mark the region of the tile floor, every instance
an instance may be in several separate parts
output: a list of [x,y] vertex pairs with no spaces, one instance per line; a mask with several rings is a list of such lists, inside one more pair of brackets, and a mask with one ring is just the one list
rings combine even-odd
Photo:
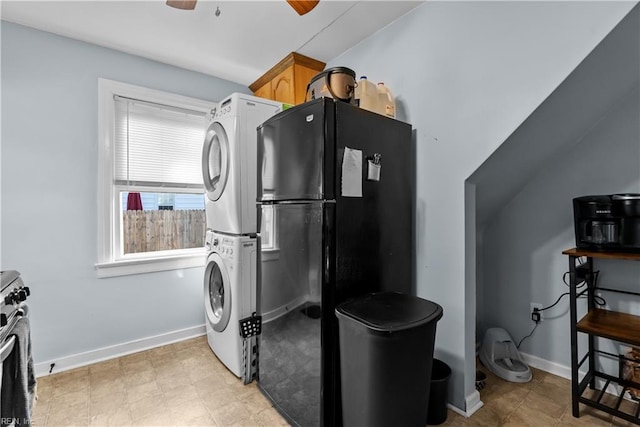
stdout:
[[480,392],[484,406],[477,411],[473,416],[467,419],[456,414],[449,410],[447,422],[442,425],[459,426],[490,426],[535,427],[558,426],[580,427],[589,426],[630,426],[634,424],[580,404],[580,418],[572,417],[571,403],[570,381],[566,379],[532,368],[533,378],[531,382],[524,384],[513,383],[505,381],[497,377],[480,365],[480,369],[487,374],[486,386]]
[[288,425],[257,388],[255,382],[245,386],[214,356],[204,336],[45,377],[38,378],[38,398],[34,411],[32,422],[35,426],[275,426]]
[[[209,348],[205,336],[157,348],[38,379],[38,398],[32,422],[36,426],[255,426],[284,426],[288,425],[256,387],[255,382],[245,386],[218,361]],[[581,418],[571,417],[569,381],[534,369],[534,379],[525,385],[506,382],[488,373],[486,386],[480,393],[485,405],[470,418],[466,419],[450,410],[444,426],[628,426],[627,422],[582,406]]]

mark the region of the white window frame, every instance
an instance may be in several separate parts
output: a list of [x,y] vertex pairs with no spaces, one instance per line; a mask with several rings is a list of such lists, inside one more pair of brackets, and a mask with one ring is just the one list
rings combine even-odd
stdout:
[[115,166],[114,162],[115,120],[115,95],[207,113],[215,107],[215,103],[110,80],[98,78],[98,166],[97,209],[97,262],[95,266],[99,277],[108,277],[204,266],[206,259],[205,247],[200,248],[121,255],[119,254],[120,246],[119,238],[121,218],[120,191],[114,182]]

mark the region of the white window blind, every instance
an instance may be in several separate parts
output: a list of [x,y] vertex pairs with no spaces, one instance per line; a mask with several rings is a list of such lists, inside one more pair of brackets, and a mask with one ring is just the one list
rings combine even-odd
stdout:
[[140,186],[179,189],[204,188],[201,170],[201,153],[206,127],[206,121],[204,113],[121,97],[114,96],[115,110],[115,184],[130,187]]

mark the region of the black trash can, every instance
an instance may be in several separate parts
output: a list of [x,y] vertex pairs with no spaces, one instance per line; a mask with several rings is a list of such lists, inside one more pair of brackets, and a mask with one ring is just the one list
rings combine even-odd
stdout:
[[339,305],[336,309],[339,325],[340,361],[343,423],[345,427],[361,426],[365,427],[412,426],[424,427],[427,421],[432,362],[437,321],[442,317],[442,307],[435,303],[420,298],[394,292],[382,292],[364,295]]
[[438,425],[444,423],[447,418],[448,384],[451,373],[450,367],[444,362],[438,359],[433,359],[431,375],[431,380],[427,421],[427,425]]

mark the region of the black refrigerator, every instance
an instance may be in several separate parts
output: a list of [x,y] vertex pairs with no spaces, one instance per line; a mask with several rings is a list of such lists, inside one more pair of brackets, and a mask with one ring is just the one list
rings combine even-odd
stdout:
[[262,318],[258,363],[258,387],[293,426],[338,426],[342,424],[338,340],[338,323],[334,310],[339,303],[367,292],[389,290],[414,295],[413,280],[415,150],[413,146],[411,125],[328,98],[320,98],[283,111],[258,127],[257,193],[259,233],[262,245],[258,278],[258,311]]

